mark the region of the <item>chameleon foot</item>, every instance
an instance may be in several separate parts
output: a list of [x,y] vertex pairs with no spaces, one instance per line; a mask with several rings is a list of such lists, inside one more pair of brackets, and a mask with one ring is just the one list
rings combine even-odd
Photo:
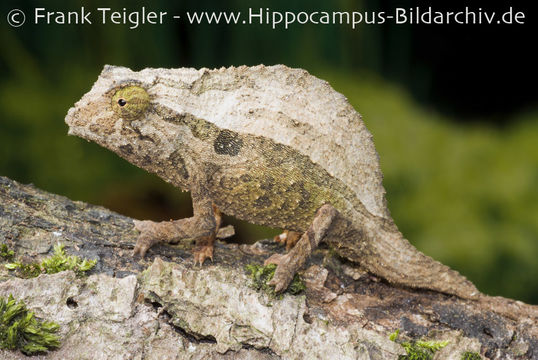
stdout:
[[162,230],[167,227],[161,223],[157,223],[152,221],[146,220],[142,221],[134,220],[134,226],[140,233],[133,251],[133,255],[139,255],[143,258],[150,247],[155,244],[162,241],[163,237],[167,232],[166,230],[164,235]]
[[274,241],[283,244],[285,244],[286,248],[286,251],[288,251],[295,246],[295,245],[299,240],[301,236],[300,232],[285,230],[283,233],[274,237]]
[[297,269],[296,269],[294,265],[290,260],[289,254],[282,255],[280,254],[274,254],[264,262],[264,265],[273,264],[277,265],[273,278],[268,282],[268,285],[274,286],[277,293],[286,290],[293,278]]
[[310,255],[327,233],[330,226],[338,213],[333,206],[326,204],[318,210],[314,219],[308,230],[302,235],[297,243],[287,254],[283,255],[276,254],[272,256],[265,261],[266,264],[278,264],[273,278],[268,284],[275,286],[275,291],[279,292],[286,289],[296,273],[302,266]]
[[213,252],[214,246],[212,245],[203,245],[205,246],[200,246],[196,248],[193,250],[194,260],[195,265],[198,264],[203,265],[204,261],[209,258],[212,262],[213,260]]
[[134,220],[134,226],[140,233],[132,255],[139,255],[143,257],[151,246],[161,242],[170,243],[177,243],[182,240],[196,239],[196,245],[201,251],[195,251],[195,260],[201,263],[207,258],[212,258],[215,235],[219,229],[215,220],[213,209],[209,208],[208,213],[198,216],[172,221],[155,222],[147,220],[142,221]]

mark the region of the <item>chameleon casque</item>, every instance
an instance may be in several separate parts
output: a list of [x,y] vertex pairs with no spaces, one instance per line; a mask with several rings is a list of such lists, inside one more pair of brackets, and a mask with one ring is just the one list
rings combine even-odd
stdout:
[[419,252],[399,232],[387,209],[379,161],[372,139],[361,118],[343,95],[337,92],[326,82],[301,69],[292,69],[282,65],[210,69],[150,69],[134,72],[127,68],[106,65],[90,91],[66,115],[69,133],[97,143],[115,152],[130,162],[191,193],[194,217],[172,221],[135,221],[135,227],[140,233],[134,252],[143,256],[152,245],[159,242],[177,242],[183,239],[196,239],[195,261],[202,263],[213,256],[213,245],[221,220],[220,212],[257,224],[290,230],[280,237],[291,242],[298,241],[286,255],[272,255],[267,261],[278,265],[272,282],[277,291],[282,291],[322,239],[341,256],[394,284],[433,290],[466,298],[475,298],[480,294],[473,284],[457,272]]

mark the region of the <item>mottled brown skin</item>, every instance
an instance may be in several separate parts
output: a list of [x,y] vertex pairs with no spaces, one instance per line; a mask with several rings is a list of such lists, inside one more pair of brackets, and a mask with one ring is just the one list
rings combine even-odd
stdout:
[[[189,117],[166,117],[166,110],[156,108],[155,112],[161,117],[174,124],[187,127],[193,138],[188,142],[200,141],[213,146],[209,151],[200,151],[197,159],[191,159],[190,163],[196,166],[186,168],[186,173],[191,180],[190,189],[193,199],[194,217],[187,219],[158,223],[148,221],[136,222],[136,227],[141,233],[134,252],[143,256],[152,245],[158,242],[177,242],[184,239],[197,239],[197,245],[199,249],[195,250],[195,260],[202,263],[208,257],[212,257],[212,247],[218,227],[213,219],[213,212],[209,211],[211,205],[241,219],[268,226],[292,229],[296,243],[301,232],[305,232],[314,218],[317,210],[324,204],[335,203],[344,211],[345,198],[342,193],[352,196],[345,186],[329,176],[326,171],[291,149],[265,138],[237,134],[227,130],[222,130],[207,122]],[[209,154],[207,158],[202,156]]]
[[[93,141],[112,150],[130,162],[157,175],[180,188],[192,192],[194,216],[190,218],[166,222],[136,221],[135,226],[141,232],[133,253],[143,256],[152,245],[159,242],[173,243],[186,239],[196,239],[195,261],[201,263],[213,256],[213,244],[220,225],[220,212],[257,224],[286,229],[292,232],[294,241],[302,234],[291,251],[283,256],[273,256],[267,261],[278,264],[272,283],[277,291],[285,289],[292,278],[321,240],[325,241],[343,257],[359,263],[368,270],[392,283],[418,288],[430,289],[467,298],[475,298],[479,293],[471,283],[456,272],[417,251],[401,234],[388,215],[379,216],[371,213],[353,189],[318,163],[295,148],[269,137],[227,129],[187,112],[179,112],[170,106],[184,100],[175,96],[175,89],[187,90],[197,96],[217,86],[221,92],[241,83],[241,77],[235,77],[233,84],[215,82],[211,77],[203,77],[194,86],[169,77],[153,77],[147,82],[122,77],[128,69],[107,67],[93,89],[70,110],[66,119],[71,133]],[[298,122],[293,125],[304,131],[314,131]],[[232,73],[241,69],[223,69]],[[267,127],[274,120],[267,118]],[[280,67],[277,71],[292,70]],[[382,214],[388,214],[387,209],[382,209]],[[296,81],[294,76],[286,81]]]
[[[196,239],[198,248],[195,252],[195,260],[202,263],[208,257],[212,257],[212,247],[218,227],[213,217],[214,212],[210,211],[211,206],[221,209],[226,213],[244,220],[268,226],[292,229],[303,232],[308,228],[317,210],[325,203],[336,203],[344,210],[344,193],[352,196],[345,186],[329,176],[324,169],[310,162],[307,157],[298,154],[292,149],[264,138],[234,133],[228,130],[222,130],[204,120],[178,116],[169,117],[166,109],[156,107],[154,111],[158,116],[175,125],[185,127],[185,132],[190,132],[189,143],[201,142],[197,156],[189,161],[174,159],[179,164],[174,164],[174,168],[180,168],[186,172],[182,175],[189,179],[189,189],[192,193],[194,214],[192,218],[168,222],[157,223],[149,221],[136,222],[135,227],[142,232],[133,253],[143,256],[152,245],[158,242],[174,243],[184,239]],[[188,149],[182,149],[181,153],[188,154]]]

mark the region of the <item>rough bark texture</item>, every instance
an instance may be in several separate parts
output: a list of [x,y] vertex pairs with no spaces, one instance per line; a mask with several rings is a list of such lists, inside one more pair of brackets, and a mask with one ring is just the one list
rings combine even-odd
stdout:
[[[306,265],[303,274],[307,289],[303,296],[284,295],[282,299],[272,299],[266,294],[253,289],[243,266],[253,263],[261,264],[269,254],[283,250],[268,240],[251,246],[217,243],[214,261],[201,267],[192,265],[191,244],[152,247],[145,260],[130,257],[137,235],[133,227],[133,220],[100,207],[78,202],[0,177],[0,240],[14,250],[17,258],[38,258],[47,256],[56,242],[64,243],[68,253],[99,261],[88,277],[78,278],[71,271],[29,279],[14,278],[2,265],[0,272],[0,296],[11,294],[24,301],[40,317],[59,322],[62,347],[41,357],[48,359],[296,359],[306,358],[335,359],[396,359],[405,352],[401,346],[389,340],[389,334],[396,330],[413,339],[449,340],[450,344],[435,354],[435,359],[459,359],[464,351],[478,351],[485,359],[538,359],[538,307],[508,299],[484,296],[475,302],[433,292],[396,288],[370,275],[323,248],[318,250]],[[26,358],[20,352],[0,351],[0,359]]]

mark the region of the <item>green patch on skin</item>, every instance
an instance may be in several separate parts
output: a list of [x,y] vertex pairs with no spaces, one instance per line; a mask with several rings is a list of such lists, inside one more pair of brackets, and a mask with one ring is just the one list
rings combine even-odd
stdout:
[[187,126],[190,130],[192,135],[199,140],[207,140],[214,139],[218,136],[220,129],[212,123],[186,113],[178,114],[164,106],[156,105],[155,109],[161,119],[175,124]]
[[0,244],[0,257],[4,260],[9,261],[13,258],[14,254],[14,251],[8,248],[9,247],[5,244]]
[[475,352],[471,352],[467,351],[468,352],[464,352],[461,357],[461,360],[480,360],[482,359],[480,355],[481,354],[479,354]]
[[224,204],[227,211],[232,215],[244,220],[254,222],[263,225],[297,231],[306,231],[317,211],[322,205],[329,203],[341,212],[345,212],[348,206],[346,200],[357,198],[343,183],[332,177],[319,165],[314,163],[306,156],[287,146],[276,143],[271,140],[250,135],[241,135],[242,143],[241,151],[250,154],[255,160],[250,162],[241,172],[225,171],[221,174],[217,173],[218,184],[213,184],[212,189],[220,189],[211,195]]
[[219,128],[213,124],[204,120],[195,117],[191,115],[185,115],[183,118],[183,122],[185,122],[189,127],[193,136],[201,140],[206,140],[218,137]]
[[51,256],[44,259],[40,262],[24,263],[18,261],[6,264],[5,267],[10,270],[16,270],[18,275],[23,278],[30,278],[39,276],[41,274],[52,274],[67,270],[73,270],[80,277],[96,265],[97,260],[93,260],[81,259],[77,256],[67,255],[62,244],[54,245],[54,254]]
[[401,360],[431,360],[436,352],[448,345],[449,341],[424,341],[420,340],[414,341],[403,341],[398,339],[399,333],[399,329],[392,333],[389,337],[390,340],[395,342],[401,345],[405,350],[407,354],[405,355],[400,355],[398,359]]
[[[273,278],[275,271],[277,267],[275,264],[270,264],[266,266],[259,265],[253,264],[249,264],[244,267],[249,273],[250,271],[250,276],[253,282],[253,287],[257,290],[261,290],[268,294],[272,298],[277,298],[278,294],[274,291],[274,286],[267,284]],[[304,291],[306,287],[304,283],[299,276],[300,275],[295,274],[294,278],[286,290],[284,291],[293,295],[296,295]]]
[[39,321],[34,317],[34,313],[28,310],[23,301],[17,302],[10,294],[8,298],[0,297],[0,348],[11,350],[20,349],[24,354],[29,355],[46,352],[51,349],[59,347],[60,343],[58,337],[55,333],[59,330],[59,326],[56,322],[43,321]]
[[134,120],[140,117],[145,112],[149,105],[150,99],[148,94],[145,89],[139,86],[132,85],[120,88],[114,95],[112,98],[111,105],[114,111],[117,114],[125,120]]

